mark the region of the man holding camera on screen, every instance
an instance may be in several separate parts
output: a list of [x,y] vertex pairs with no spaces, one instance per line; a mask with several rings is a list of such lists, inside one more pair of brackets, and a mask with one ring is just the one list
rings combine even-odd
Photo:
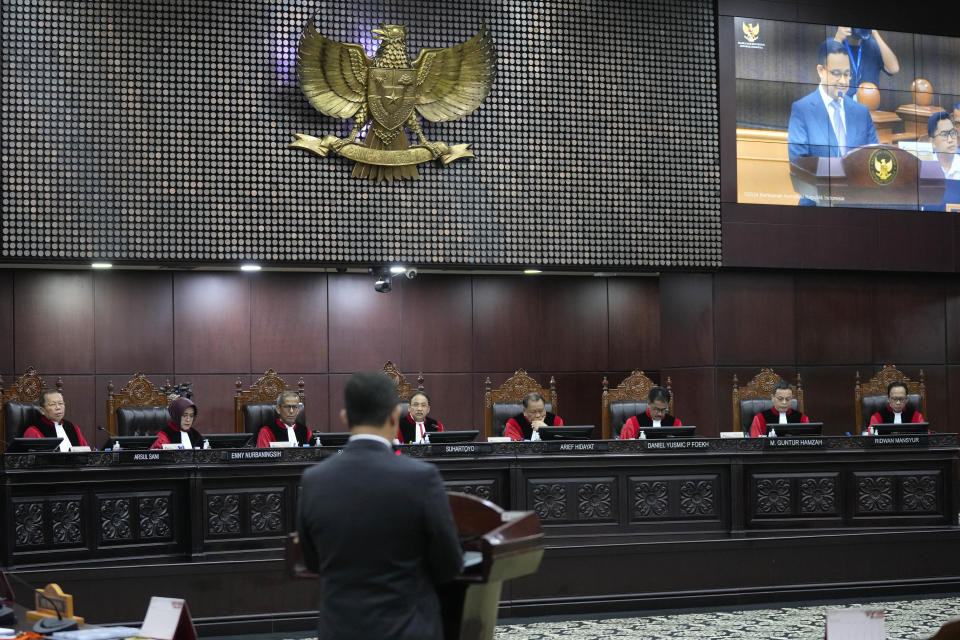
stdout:
[[881,70],[888,75],[893,75],[899,72],[900,66],[896,55],[877,30],[862,28],[841,27],[837,29],[834,40],[843,45],[851,62],[852,72],[850,85],[847,91],[847,96],[855,100],[858,86],[862,83],[869,82],[879,86],[879,78]]

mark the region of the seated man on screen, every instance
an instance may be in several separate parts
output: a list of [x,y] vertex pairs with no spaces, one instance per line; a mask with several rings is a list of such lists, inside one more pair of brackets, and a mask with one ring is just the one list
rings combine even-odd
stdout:
[[307,427],[296,422],[301,410],[299,394],[293,391],[284,391],[278,396],[275,407],[276,417],[274,423],[262,426],[257,434],[257,448],[269,448],[271,442],[290,442],[297,446],[309,443],[311,432]]
[[849,56],[843,44],[831,39],[821,44],[818,55],[817,71],[820,81],[816,90],[793,103],[788,128],[788,153],[791,161],[803,156],[830,157],[842,157],[849,151],[864,145],[878,144],[878,137],[868,108],[845,97],[852,75]]
[[946,178],[952,180],[960,180],[960,157],[957,153],[958,141],[958,131],[955,127],[950,115],[945,111],[941,111],[930,116],[928,120],[928,134],[938,158],[940,166]]
[[872,415],[869,422],[871,426],[877,424],[896,424],[925,422],[920,412],[911,408],[908,403],[908,390],[905,383],[896,381],[889,384],[887,394],[888,406]]
[[773,403],[773,407],[755,415],[751,426],[750,437],[767,436],[767,425],[806,423],[810,422],[808,416],[791,408],[791,403],[793,399],[793,390],[790,384],[781,380],[774,385],[771,391],[771,399]]
[[668,413],[670,394],[668,390],[662,387],[656,386],[650,389],[648,396],[648,408],[644,413],[633,416],[626,421],[620,433],[620,439],[634,439],[638,437],[639,432],[645,428],[656,427],[678,427],[682,425],[680,420]]
[[852,72],[850,86],[846,95],[855,101],[857,89],[860,83],[869,82],[879,87],[880,70],[889,76],[899,73],[900,66],[896,55],[876,29],[841,27],[837,29],[834,40],[843,44],[851,62]]
[[510,418],[505,425],[504,435],[515,441],[534,439],[534,435],[541,426],[562,426],[563,422],[560,416],[545,411],[545,400],[539,392],[532,392],[523,398],[523,411],[520,415]]
[[420,444],[425,442],[425,434],[433,432],[444,432],[444,426],[433,418],[427,417],[430,410],[429,398],[424,391],[418,391],[413,393],[409,399],[408,413],[399,419],[397,438],[401,444],[408,444],[413,443]]
[[42,417],[38,424],[29,426],[23,431],[23,437],[32,438],[62,438],[59,450],[65,452],[70,451],[73,446],[89,446],[82,433],[76,425],[64,419],[65,411],[65,403],[61,393],[54,390],[43,390],[38,399],[38,405]]

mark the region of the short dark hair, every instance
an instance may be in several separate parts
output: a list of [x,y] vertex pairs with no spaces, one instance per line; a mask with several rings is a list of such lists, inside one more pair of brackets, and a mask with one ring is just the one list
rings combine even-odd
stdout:
[[546,403],[544,398],[541,393],[537,392],[532,392],[523,397],[522,404],[524,408],[528,407],[530,402],[535,401],[540,401]]
[[344,400],[348,426],[352,428],[358,426],[382,427],[398,404],[396,383],[382,371],[366,371],[353,374],[349,379],[344,390]]
[[428,395],[425,391],[421,390],[417,390],[411,394],[408,400],[408,404],[412,404],[413,401],[416,396],[421,395],[426,399],[428,404],[430,403],[430,399]]
[[793,393],[793,389],[791,385],[785,381],[781,380],[775,383],[771,389],[771,395],[775,395],[778,390],[789,390]]
[[293,397],[297,399],[298,405],[300,402],[300,397],[298,393],[294,391],[290,390],[286,390],[277,395],[276,406],[278,407],[282,406],[283,400],[288,397]]
[[891,392],[893,388],[898,387],[902,387],[909,396],[909,391],[908,387],[906,383],[902,381],[893,381],[888,385],[887,392],[887,396],[889,397]]
[[949,114],[945,111],[939,111],[939,112],[932,114],[928,119],[927,127],[928,135],[931,139],[935,136],[936,129],[939,121],[946,120],[950,122],[952,127],[953,122]]
[[818,64],[824,66],[826,65],[826,60],[829,55],[838,53],[847,54],[844,44],[833,39],[834,38],[829,38],[822,43],[818,51]]
[[649,390],[648,397],[648,403],[652,403],[657,401],[661,401],[669,404],[670,398],[670,393],[665,387],[655,386]]
[[45,406],[46,396],[53,394],[61,394],[61,391],[54,389],[43,389],[39,395],[37,402],[38,405],[42,407]]

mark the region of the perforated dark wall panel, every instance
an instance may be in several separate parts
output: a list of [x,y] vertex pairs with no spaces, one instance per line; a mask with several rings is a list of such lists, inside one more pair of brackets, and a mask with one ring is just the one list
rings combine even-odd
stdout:
[[[1,260],[11,262],[104,258],[136,262],[229,262],[252,259],[292,265],[410,261],[425,265],[543,265],[549,267],[713,267],[720,262],[718,131],[714,16],[712,4],[698,1],[590,2],[230,2],[3,0],[3,214]],[[352,162],[338,157],[321,158],[288,147],[295,133],[345,136],[351,124],[316,113],[298,89],[295,50],[304,22],[316,13],[319,31],[336,40],[364,43],[373,52],[369,30],[382,21],[406,24],[411,59],[422,47],[455,45],[471,37],[485,19],[497,45],[500,74],[489,98],[471,117],[448,123],[423,123],[427,139],[470,143],[478,158],[445,166],[421,165],[422,180],[379,184],[350,177]]]

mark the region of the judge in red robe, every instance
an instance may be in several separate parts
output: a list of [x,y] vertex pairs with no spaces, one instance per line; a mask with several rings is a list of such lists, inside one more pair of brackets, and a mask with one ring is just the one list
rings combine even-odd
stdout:
[[925,421],[920,411],[916,410],[909,406],[907,385],[902,382],[892,382],[888,387],[888,406],[873,414],[870,419],[869,425],[882,424],[917,423]]
[[504,435],[514,441],[531,440],[535,431],[543,426],[562,426],[563,422],[560,417],[545,410],[545,402],[543,396],[536,391],[527,395],[523,400],[523,412],[519,415],[510,418],[505,425]]
[[176,444],[181,445],[185,448],[200,448],[203,441],[202,434],[193,427],[198,412],[196,405],[189,399],[185,397],[179,397],[169,404],[167,410],[171,420],[157,434],[157,438],[150,449],[162,449],[164,444]]
[[429,395],[422,391],[417,391],[410,397],[408,405],[408,413],[399,419],[398,426],[397,438],[401,444],[411,444],[422,443],[429,437],[425,434],[433,432],[444,432],[444,426],[436,420],[428,416],[430,409]]
[[54,390],[44,390],[40,395],[38,402],[41,418],[37,424],[26,427],[23,432],[22,437],[33,438],[63,438],[59,450],[67,451],[76,446],[89,446],[82,433],[76,425],[64,419],[65,411],[65,403],[61,393]]
[[766,436],[768,432],[767,424],[774,425],[781,423],[793,424],[798,423],[810,423],[809,417],[798,411],[794,411],[790,406],[793,399],[793,389],[789,384],[782,380],[773,386],[771,398],[773,407],[755,415],[751,426],[750,437]]
[[283,441],[290,442],[295,440],[296,446],[301,446],[310,442],[311,432],[305,425],[296,423],[301,410],[299,394],[293,391],[284,391],[279,395],[275,406],[276,418],[273,424],[264,425],[259,429],[257,437],[257,448],[269,448],[271,442],[278,442]]
[[678,427],[683,425],[679,419],[668,413],[669,408],[670,394],[666,388],[656,386],[651,388],[648,394],[648,407],[645,412],[631,417],[625,423],[620,433],[619,439],[634,439],[638,437],[640,431],[653,427]]

